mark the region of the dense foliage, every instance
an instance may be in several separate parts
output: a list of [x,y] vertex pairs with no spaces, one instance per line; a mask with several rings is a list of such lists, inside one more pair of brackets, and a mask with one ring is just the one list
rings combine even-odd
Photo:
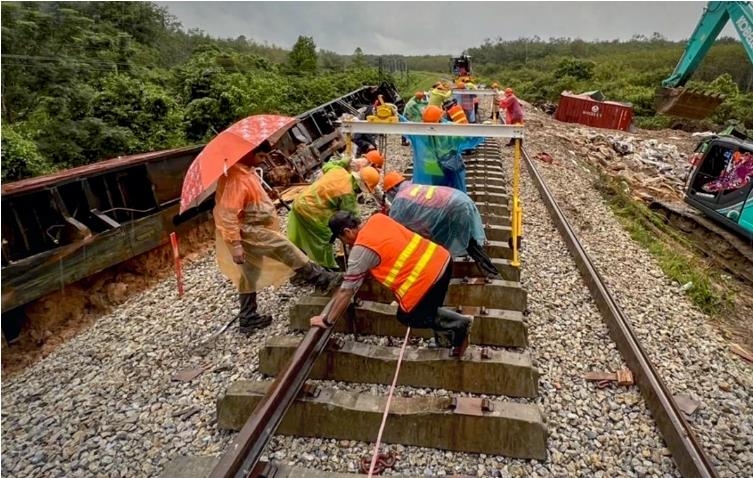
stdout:
[[330,63],[320,65],[313,38],[301,36],[289,52],[277,47],[263,46],[241,37],[234,40],[215,40],[198,31],[183,32],[179,23],[162,8],[142,2],[18,3],[2,2],[2,180],[15,180],[126,154],[163,149],[203,142],[242,117],[259,113],[298,114],[366,84],[379,82],[378,71],[342,58],[323,55]]
[[[259,112],[295,115],[365,84],[379,82],[383,72],[392,74],[405,96],[449,74],[450,56],[370,56],[356,46],[351,56],[317,49],[313,38],[301,36],[290,50],[258,43],[241,36],[235,39],[214,39],[197,30],[186,31],[165,9],[146,2],[2,2],[2,180],[14,180],[121,155],[204,142],[236,120]],[[556,102],[562,90],[583,91],[600,90],[611,100],[633,103],[640,127],[667,127],[672,119],[654,115],[654,94],[661,81],[671,73],[685,46],[684,42],[668,42],[657,33],[650,38],[636,37],[630,41],[587,42],[569,39],[490,41],[466,51],[473,57],[474,73],[482,83],[497,82],[515,88],[521,97],[531,102]],[[695,126],[711,128],[722,126],[734,119],[753,129],[753,68],[738,40],[720,39],[712,48],[689,84],[728,95],[712,118]]]

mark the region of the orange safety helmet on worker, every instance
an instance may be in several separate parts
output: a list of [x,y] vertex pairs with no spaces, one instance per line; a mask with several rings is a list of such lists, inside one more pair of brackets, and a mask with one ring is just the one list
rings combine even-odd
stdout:
[[352,173],[358,184],[360,188],[366,192],[373,193],[375,190],[379,182],[379,172],[374,167],[368,166],[363,168],[358,172],[354,172]]
[[379,255],[381,263],[370,271],[375,279],[394,293],[402,309],[408,313],[417,305],[426,293],[442,275],[450,259],[450,255],[447,250],[415,233],[383,214],[377,213],[370,217],[361,228],[354,244],[366,247]]
[[443,110],[438,106],[432,105],[428,105],[424,110],[422,114],[422,118],[424,122],[431,123],[438,123],[441,119],[444,114]]
[[384,159],[380,152],[376,149],[368,152],[363,156],[370,162],[370,164],[374,167],[378,169],[382,168],[384,164]]
[[385,193],[389,192],[391,190],[399,184],[405,180],[402,174],[396,171],[391,171],[384,176],[383,185],[383,189]]

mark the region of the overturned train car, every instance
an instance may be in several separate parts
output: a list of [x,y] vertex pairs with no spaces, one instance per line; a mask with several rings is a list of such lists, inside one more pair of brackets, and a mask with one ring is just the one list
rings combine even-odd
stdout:
[[[44,295],[164,244],[168,241],[171,232],[184,230],[208,218],[213,199],[178,217],[179,202],[184,174],[204,145],[116,158],[48,175],[2,185],[2,306],[4,331],[7,313]],[[397,90],[389,82],[378,86],[366,86],[297,116],[299,121],[272,148],[264,165],[266,179],[273,187],[280,188],[303,180],[335,152],[344,149],[344,144],[336,123],[340,116],[372,103],[381,94],[386,101],[401,102]]]

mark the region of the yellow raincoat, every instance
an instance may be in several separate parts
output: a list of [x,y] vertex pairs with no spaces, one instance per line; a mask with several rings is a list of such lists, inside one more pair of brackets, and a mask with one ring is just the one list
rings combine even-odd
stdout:
[[[216,248],[218,267],[234,284],[242,294],[256,292],[270,285],[281,285],[294,274],[293,270],[301,267],[308,263],[307,257],[280,232],[279,221],[272,201],[264,190],[258,177],[248,166],[237,164],[228,169],[227,174],[219,178],[215,197],[216,203],[213,213],[216,229]],[[245,256],[245,262],[242,266],[233,262],[231,248],[234,241],[241,241]]]
[[328,223],[333,214],[340,210],[350,211],[357,216],[358,211],[355,182],[351,173],[342,167],[332,167],[318,180],[303,190],[294,202],[288,216],[288,238],[308,255],[312,261],[324,267],[333,268],[337,267],[332,246],[330,242],[331,233]]

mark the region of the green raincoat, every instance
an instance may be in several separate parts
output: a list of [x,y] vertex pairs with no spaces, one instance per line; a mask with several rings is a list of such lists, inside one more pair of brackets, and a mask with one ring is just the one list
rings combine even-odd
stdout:
[[332,167],[318,180],[303,190],[293,203],[291,210],[288,215],[287,233],[289,240],[304,251],[312,261],[324,267],[337,268],[332,245],[330,242],[331,232],[328,225],[329,219],[340,209],[359,215],[356,196],[357,186],[352,174],[341,167]]

